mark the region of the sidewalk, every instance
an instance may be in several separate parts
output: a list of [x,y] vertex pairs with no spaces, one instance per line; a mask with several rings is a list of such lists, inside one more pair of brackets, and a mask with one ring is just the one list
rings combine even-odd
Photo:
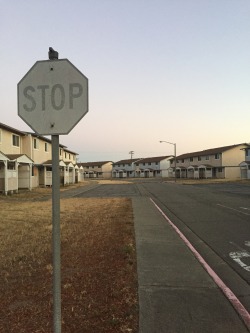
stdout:
[[147,197],[134,197],[133,202],[134,219],[136,239],[140,314],[139,322],[140,329],[139,333],[245,333],[249,331],[233,307],[192,253]]

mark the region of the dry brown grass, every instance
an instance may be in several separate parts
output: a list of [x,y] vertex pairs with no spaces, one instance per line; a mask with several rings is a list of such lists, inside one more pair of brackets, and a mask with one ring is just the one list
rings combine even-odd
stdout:
[[[183,178],[179,178],[176,180],[178,184],[190,185],[197,184],[209,184],[230,183],[234,183],[250,185],[250,180],[246,179],[238,179],[240,178],[232,179],[213,179],[215,178],[209,179],[191,179]],[[170,180],[166,178],[163,180],[166,182],[174,182],[174,180],[172,179]]]
[[[138,308],[136,262],[132,207],[130,199],[123,198],[101,199],[74,199],[61,199],[61,234],[62,268],[62,332],[67,333],[138,332]],[[35,333],[52,333],[52,265],[51,240],[52,236],[51,215],[51,201],[32,201],[28,199],[17,200],[16,197],[9,198],[1,197],[0,202],[1,215],[0,232],[0,295],[0,333]]]

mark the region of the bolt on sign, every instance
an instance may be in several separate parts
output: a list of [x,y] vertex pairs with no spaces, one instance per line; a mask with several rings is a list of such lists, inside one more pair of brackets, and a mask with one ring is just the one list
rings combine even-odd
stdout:
[[53,61],[49,60],[43,61],[37,61],[34,65],[22,79],[18,84],[18,114],[37,134],[44,135],[53,135],[68,134],[73,128],[85,115],[88,111],[88,80],[67,58]]

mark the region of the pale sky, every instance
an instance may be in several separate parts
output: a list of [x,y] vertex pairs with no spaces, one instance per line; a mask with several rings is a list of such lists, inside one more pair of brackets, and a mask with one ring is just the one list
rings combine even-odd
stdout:
[[149,157],[173,154],[173,146],[168,144],[160,144],[159,139],[177,144],[177,155],[205,149],[246,142],[250,141],[250,0],[244,0],[49,0],[0,0],[0,39],[1,45],[0,58],[1,62],[0,97],[1,122],[12,127],[26,131],[31,129],[17,116],[17,84],[37,60],[48,60],[48,50],[50,45],[59,52],[59,58],[68,58],[89,80],[89,112],[68,135],[60,136],[60,142],[71,150],[79,153],[79,162],[130,159],[129,151],[134,150],[134,157]]

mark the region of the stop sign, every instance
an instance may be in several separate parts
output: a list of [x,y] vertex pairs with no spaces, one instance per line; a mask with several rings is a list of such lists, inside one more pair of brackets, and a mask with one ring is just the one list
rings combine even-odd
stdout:
[[18,88],[18,114],[37,134],[44,135],[51,135],[68,134],[72,129],[88,111],[88,80],[68,59],[37,61],[24,77],[20,81],[17,86]]

